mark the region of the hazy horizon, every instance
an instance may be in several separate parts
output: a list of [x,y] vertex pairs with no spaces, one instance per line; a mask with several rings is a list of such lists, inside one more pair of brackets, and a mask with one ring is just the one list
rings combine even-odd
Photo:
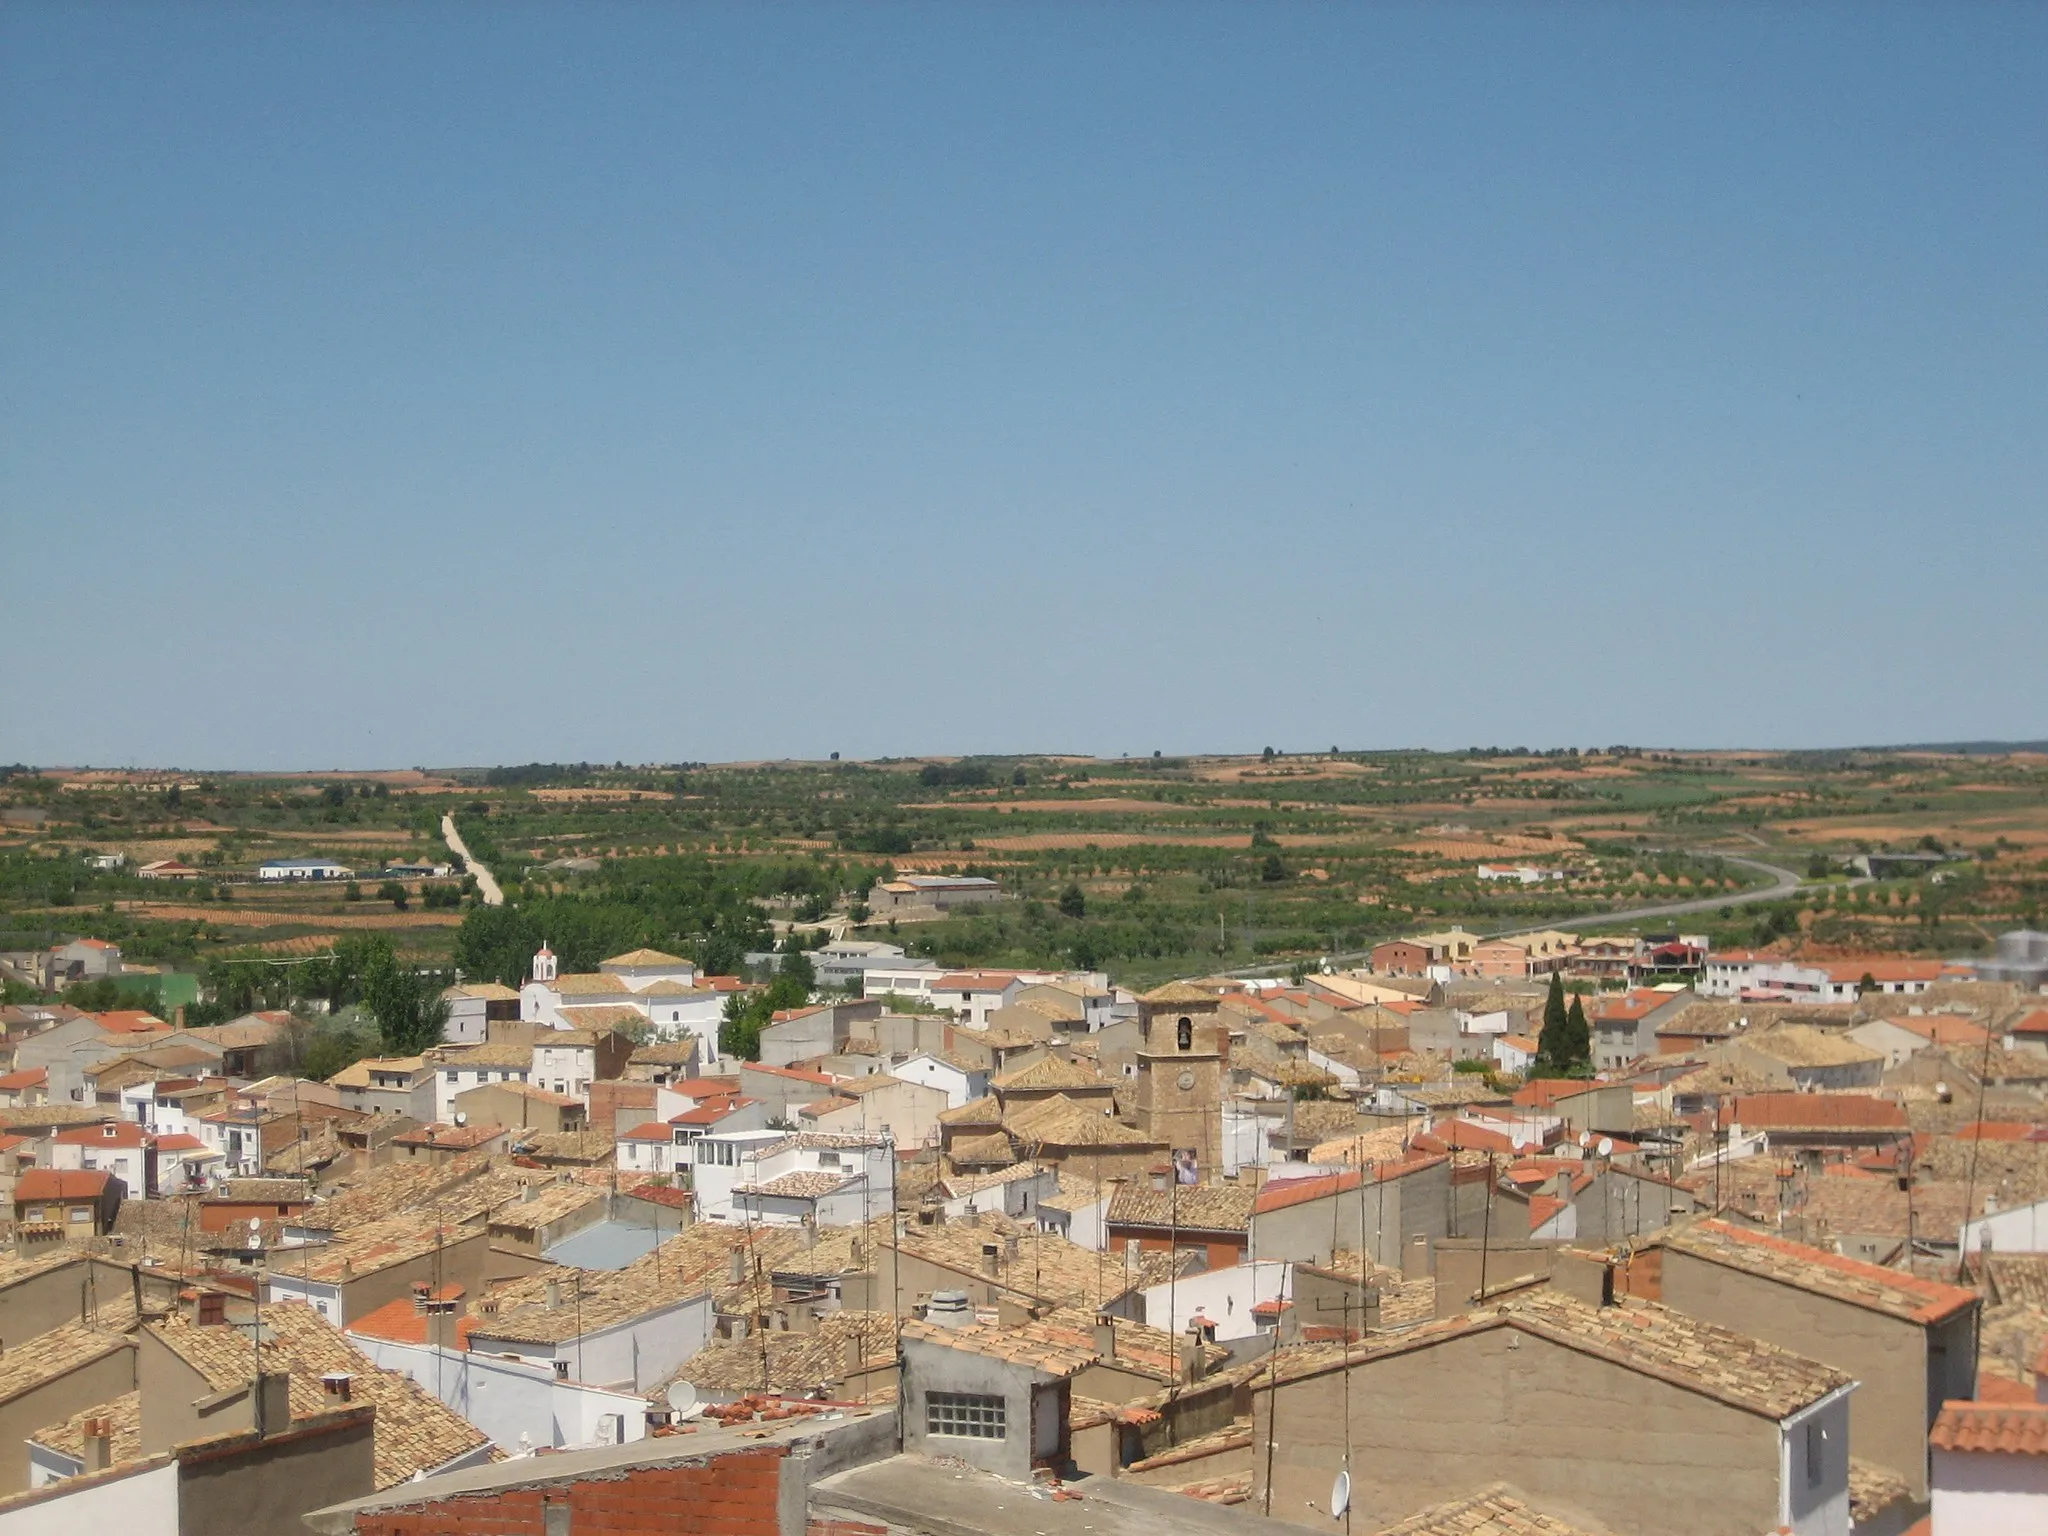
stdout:
[[358,768],[431,762],[698,761],[996,753],[1058,739],[1093,755],[1698,741],[1714,749],[2048,737],[2048,167],[2048,9],[1830,5],[1786,9],[1485,6],[460,6],[7,7],[0,34],[0,565],[9,573],[2,762]]

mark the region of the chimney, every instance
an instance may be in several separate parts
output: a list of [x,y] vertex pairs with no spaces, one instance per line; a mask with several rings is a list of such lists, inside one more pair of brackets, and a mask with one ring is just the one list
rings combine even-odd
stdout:
[[1105,1361],[1115,1360],[1117,1354],[1116,1345],[1116,1333],[1114,1319],[1099,1316],[1093,1326],[1094,1346],[1099,1357]]
[[1180,1373],[1183,1384],[1197,1383],[1202,1377],[1204,1366],[1205,1340],[1198,1322],[1191,1320],[1190,1327],[1182,1338],[1180,1352]]
[[456,1303],[452,1300],[433,1300],[426,1306],[427,1342],[438,1349],[453,1350],[459,1348]]
[[289,1372],[263,1372],[257,1379],[255,1428],[260,1435],[267,1437],[285,1432],[290,1425]]
[[347,1372],[338,1370],[324,1373],[321,1378],[324,1399],[329,1407],[350,1403],[352,1399],[352,1376]]
[[744,1247],[736,1244],[730,1251],[729,1260],[729,1281],[734,1284],[741,1283],[746,1277],[746,1257]]
[[933,1291],[926,1306],[925,1320],[936,1326],[955,1329],[965,1328],[973,1324],[975,1317],[966,1292],[959,1290]]
[[545,1308],[549,1311],[554,1311],[559,1309],[562,1299],[561,1283],[557,1280],[551,1279],[545,1283]]
[[978,1227],[981,1223],[981,1211],[976,1207],[970,1205],[964,1217],[965,1224],[971,1227]]
[[1009,1234],[1004,1241],[1005,1261],[1012,1263],[1016,1262],[1020,1254],[1021,1237],[1016,1234]]
[[995,1243],[982,1244],[982,1267],[985,1274],[992,1277],[999,1275],[1001,1249]]
[[85,1469],[88,1474],[105,1470],[111,1464],[111,1419],[105,1416],[97,1416],[85,1420],[83,1446]]
[[997,1300],[998,1326],[1006,1330],[1019,1329],[1034,1319],[1029,1306],[1005,1295]]
[[815,1217],[805,1217],[801,1223],[803,1238],[803,1246],[807,1251],[815,1249],[817,1241],[817,1226]]

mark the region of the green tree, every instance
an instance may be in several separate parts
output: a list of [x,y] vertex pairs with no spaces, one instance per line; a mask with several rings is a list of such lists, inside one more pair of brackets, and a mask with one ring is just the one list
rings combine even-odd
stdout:
[[399,962],[388,946],[376,956],[364,980],[364,1003],[378,1027],[386,1051],[393,1056],[413,1056],[440,1041],[449,1010],[441,994],[441,978]]
[[1058,910],[1063,916],[1074,919],[1082,919],[1086,913],[1086,904],[1085,895],[1078,883],[1070,882],[1060,893],[1057,903]]
[[390,902],[396,910],[403,911],[408,907],[408,894],[404,885],[395,880],[387,880],[380,885],[377,899]]
[[1287,869],[1278,854],[1271,854],[1264,860],[1261,870],[1261,880],[1268,882],[1280,882],[1286,880],[1288,876]]
[[352,880],[346,883],[344,894],[344,900],[350,902],[358,902],[362,900],[362,892],[359,882]]
[[1538,1040],[1538,1051],[1531,1074],[1540,1078],[1560,1078],[1570,1076],[1572,1059],[1570,1046],[1568,1014],[1561,978],[1553,972],[1544,1008],[1543,1023]]
[[1566,1076],[1578,1078],[1592,1077],[1592,1056],[1589,1024],[1580,998],[1574,995],[1567,1014],[1565,1032],[1568,1055]]

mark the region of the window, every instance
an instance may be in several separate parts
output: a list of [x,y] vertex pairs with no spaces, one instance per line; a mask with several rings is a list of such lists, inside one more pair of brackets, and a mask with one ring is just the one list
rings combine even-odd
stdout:
[[90,1207],[81,1206],[70,1208],[67,1214],[69,1222],[76,1223],[85,1223],[91,1221],[93,1212]]
[[996,1440],[1006,1439],[1005,1399],[997,1396],[943,1392],[927,1393],[927,1434]]
[[1193,1028],[1191,1018],[1183,1017],[1178,1020],[1176,1028],[1178,1050],[1187,1051],[1192,1049],[1193,1041]]
[[557,1358],[553,1363],[554,1373],[557,1379],[565,1381],[568,1377],[570,1362],[564,1358]]
[[1820,1421],[1808,1421],[1805,1430],[1805,1453],[1807,1486],[1812,1487],[1820,1486],[1825,1468],[1824,1431]]

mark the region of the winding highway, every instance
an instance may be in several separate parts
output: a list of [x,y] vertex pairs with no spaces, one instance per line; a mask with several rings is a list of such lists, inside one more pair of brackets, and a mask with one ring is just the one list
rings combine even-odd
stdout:
[[[1795,892],[1804,884],[1797,872],[1752,858],[1734,855],[1718,849],[1692,850],[1644,850],[1648,852],[1681,851],[1715,857],[1771,877],[1772,884],[1746,891],[1667,903],[1640,906],[1608,912],[1571,914],[1512,928],[1493,930],[1484,937],[1509,937],[1564,928],[1570,931],[1683,915],[1780,899]],[[1251,977],[1275,973],[1276,965],[1268,964],[1219,973],[1235,977]],[[1331,965],[1340,965],[1369,957],[1369,950],[1331,954],[1326,957]]]
[[462,857],[469,873],[476,878],[479,895],[486,906],[501,906],[504,902],[503,892],[491,871],[475,858],[461,838],[452,814],[444,814],[442,822],[442,837],[451,850]]
[[1643,906],[1599,914],[1577,914],[1504,930],[1490,936],[1508,937],[1566,926],[1574,929],[1682,915],[1778,899],[1793,893],[1803,883],[1801,877],[1793,871],[1757,860],[1714,850],[1684,850],[1706,854],[1772,877],[1772,885],[1741,892],[1676,902]]

